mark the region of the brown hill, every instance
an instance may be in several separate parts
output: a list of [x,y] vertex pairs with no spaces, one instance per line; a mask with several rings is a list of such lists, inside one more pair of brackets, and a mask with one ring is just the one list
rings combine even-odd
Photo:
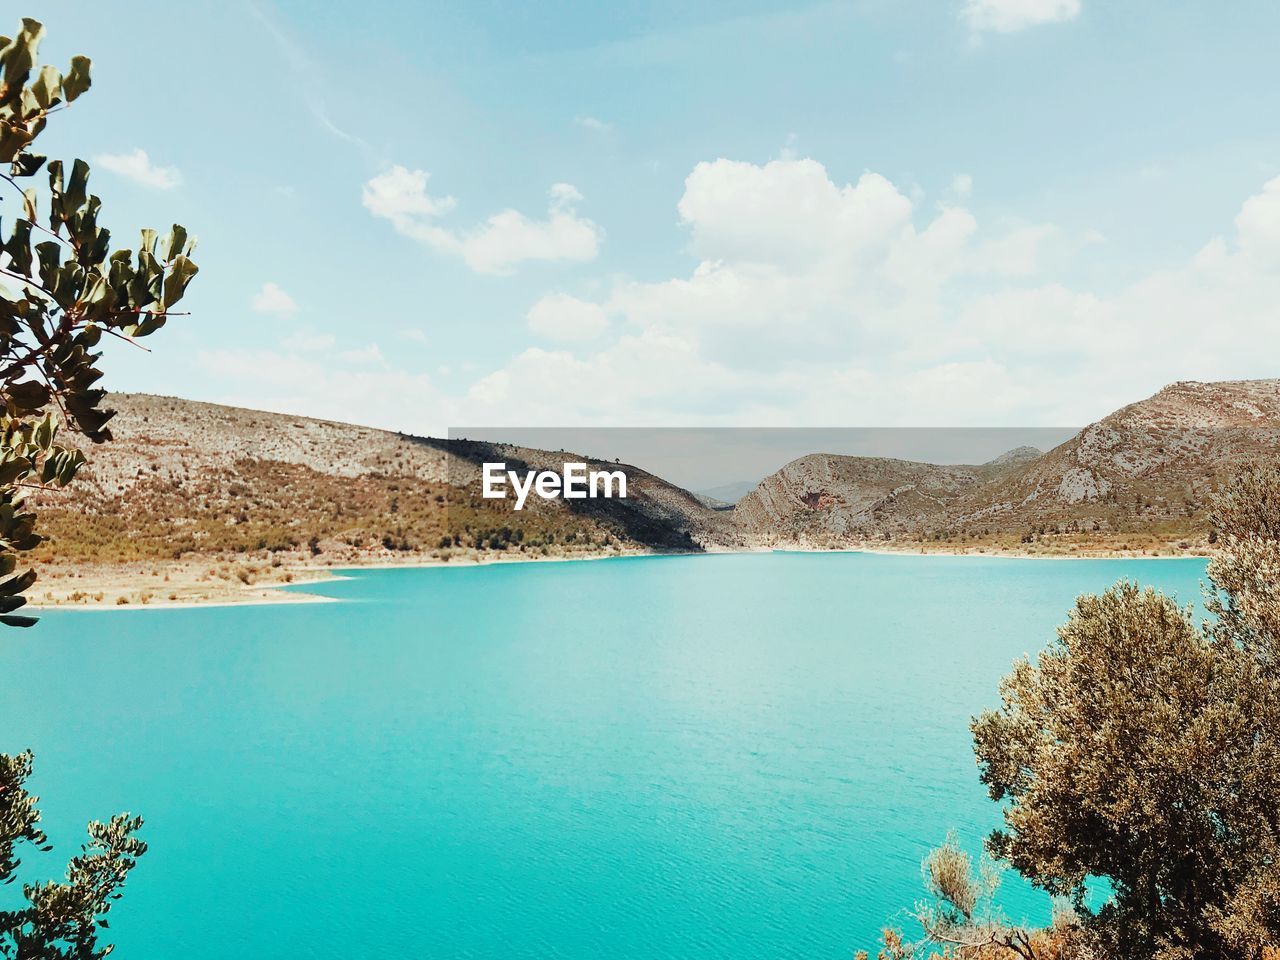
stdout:
[[506,460],[511,468],[558,468],[573,455],[514,447],[416,437],[359,426],[163,397],[116,393],[108,402],[119,413],[111,423],[116,441],[89,450],[90,463],[67,491],[41,493],[41,530],[50,537],[38,558],[56,564],[53,577],[90,566],[145,565],[158,569],[177,563],[209,567],[213,578],[259,583],[295,566],[420,561],[426,559],[567,557],[631,552],[723,550],[744,545],[729,515],[704,507],[693,495],[633,466],[586,462],[595,468],[624,469],[629,487],[627,500],[530,500],[524,511],[513,511],[510,502],[481,499],[478,464],[486,460]]
[[1179,382],[1148,399],[1130,405],[1085,428],[1075,437],[983,491],[982,498],[962,505],[957,521],[967,523],[998,519],[1003,524],[1097,524],[1106,530],[1169,525],[1203,529],[1206,495],[1243,462],[1276,457],[1280,448],[1280,379],[1213,383]]
[[945,466],[893,459],[814,454],[792,461],[767,478],[737,504],[733,512],[745,529],[764,545],[799,548],[820,548],[880,538],[887,532],[900,535],[946,522],[948,506],[983,484],[982,468],[966,466]]
[[982,545],[1007,549],[1011,544],[1110,550],[1187,549],[1207,547],[1206,497],[1241,463],[1276,456],[1280,446],[1280,379],[1215,383],[1177,383],[1090,426],[1047,454],[1021,447],[983,466],[947,466],[886,459],[812,455],[794,461],[763,481],[734,511],[745,529],[766,544],[801,548],[851,546],[872,542],[895,541],[918,544]]

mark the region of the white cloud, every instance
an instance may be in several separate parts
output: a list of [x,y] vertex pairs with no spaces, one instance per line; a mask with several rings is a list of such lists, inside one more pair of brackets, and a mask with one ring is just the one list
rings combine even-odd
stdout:
[[558,293],[545,296],[536,302],[527,313],[528,326],[534,333],[551,340],[569,342],[590,340],[602,334],[609,325],[606,311],[597,304],[581,300],[563,293]]
[[294,352],[318,352],[331,350],[337,344],[334,335],[307,329],[298,331],[282,339],[281,344],[285,349]]
[[170,190],[180,185],[183,179],[177,167],[157,165],[153,163],[145,150],[138,148],[130,153],[116,154],[100,154],[94,157],[94,162],[104,168],[148,188],[163,190]]
[[1081,0],[966,0],[960,15],[974,33],[986,32],[1013,33],[1028,27],[1048,23],[1071,21],[1081,13]]
[[606,122],[595,117],[587,115],[582,115],[575,118],[575,123],[587,130],[597,133],[607,133],[611,131],[614,126],[610,123]]
[[287,413],[406,430],[441,434],[450,421],[446,413],[437,420],[431,419],[435,411],[445,411],[444,401],[428,376],[388,368],[356,365],[331,355],[300,355],[285,349],[258,350],[229,348],[202,352],[197,358],[201,367],[226,387],[222,402]]
[[972,194],[973,182],[972,176],[966,173],[958,173],[953,176],[950,189],[953,195],[958,199],[962,200],[966,199]]
[[478,226],[464,232],[438,225],[437,219],[457,205],[452,197],[435,198],[426,193],[427,172],[396,166],[366,182],[362,195],[363,205],[375,216],[388,220],[398,232],[439,251],[459,256],[477,273],[505,273],[519,263],[530,261],[587,261],[595,258],[604,233],[595,223],[576,214],[575,205],[584,198],[571,184],[557,183],[550,188],[547,218],[537,221],[511,208],[495,214]]
[[1006,233],[983,244],[977,253],[977,271],[1006,277],[1027,277],[1035,275],[1040,269],[1045,246],[1062,232],[1053,224],[1038,224],[1013,228]]
[[[569,416],[598,423],[677,422],[688,410],[736,390],[738,378],[730,371],[699,356],[695,345],[685,339],[655,330],[636,335],[626,334],[613,343],[581,357],[565,350],[525,349],[504,367],[478,379],[459,401],[462,422],[518,422],[531,425],[550,425]],[[593,404],[594,410],[584,409],[583,396],[608,398],[607,403]],[[735,408],[734,415],[750,416],[749,408]]]
[[363,365],[386,366],[386,359],[377,343],[372,343],[364,347],[343,351],[339,355],[339,359],[352,364]]
[[812,159],[771,161],[763,166],[721,159],[698,164],[686,180],[685,192],[677,207],[682,221],[692,229],[692,250],[705,260],[725,259],[742,262],[811,263],[820,260],[855,260],[865,250],[877,248],[908,221],[912,204],[886,178],[874,173],[864,174],[855,185],[838,186],[829,179],[823,166]]
[[964,208],[945,208],[916,226],[916,213],[895,186],[871,173],[840,187],[813,161],[779,161],[756,167],[719,161],[696,169],[678,206],[702,260],[689,276],[654,282],[620,281],[600,307],[624,319],[626,333],[590,352],[527,350],[480,382],[462,402],[483,411],[469,419],[501,421],[500,409],[519,409],[522,422],[562,422],[582,390],[605,390],[611,399],[602,419],[619,423],[849,424],[1083,423],[1175,380],[1275,375],[1257,346],[1280,338],[1280,178],[1242,204],[1234,238],[1212,240],[1191,260],[1106,293],[1075,289],[1052,276],[1066,238],[1052,224],[1024,224],[992,231]]
[[274,282],[266,282],[263,286],[253,297],[251,302],[252,308],[256,312],[282,316],[287,316],[296,313],[298,308],[296,303],[290,295]]
[[432,197],[425,192],[429,174],[421,170],[410,170],[397,164],[387,171],[372,178],[365,184],[362,193],[362,205],[375,216],[389,220],[398,231],[412,235],[420,220],[437,217],[451,210],[457,204],[453,197]]
[[[405,370],[406,358],[371,356],[362,366],[336,356],[287,352],[205,354],[205,365],[259,393],[253,404],[420,431],[467,423],[653,425],[1080,425],[1176,380],[1275,376],[1274,358],[1260,346],[1280,340],[1280,178],[1245,200],[1223,236],[1209,239],[1195,256],[1098,291],[1066,280],[1072,241],[1050,223],[987,224],[964,206],[927,207],[873,172],[843,185],[812,159],[755,165],[718,161],[694,168],[678,206],[696,262],[680,275],[648,281],[619,278],[594,302],[554,293],[531,306],[527,320],[536,333],[566,345],[521,349],[505,363],[482,370],[460,362],[443,393],[424,375]],[[357,412],[349,410],[349,396],[363,397]]]
[[1247,199],[1235,221],[1241,251],[1262,265],[1280,266],[1280,176],[1266,182],[1261,193]]
[[690,275],[656,282],[618,282],[602,306],[636,327],[666,330],[695,340],[705,355],[745,369],[775,366],[779,355],[801,360],[854,350],[880,349],[901,339],[903,328],[939,322],[951,306],[957,281],[977,282],[999,275],[1031,279],[1041,267],[1043,240],[1055,233],[1051,225],[1021,225],[1014,229],[984,229],[964,207],[944,207],[923,219],[909,198],[884,176],[866,172],[851,184],[837,184],[817,160],[776,160],[760,165],[723,160],[699,164],[689,176],[677,208],[690,233],[692,251],[701,259]]
[[549,191],[552,210],[566,209],[583,200],[583,195],[571,184],[561,182],[552,184]]

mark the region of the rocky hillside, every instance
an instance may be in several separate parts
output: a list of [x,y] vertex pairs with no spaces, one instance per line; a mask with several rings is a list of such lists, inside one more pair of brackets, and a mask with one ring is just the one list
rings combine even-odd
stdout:
[[1068,540],[1076,546],[1137,550],[1165,546],[1191,550],[1207,545],[1206,497],[1242,462],[1280,456],[1280,380],[1211,383],[1178,382],[1089,426],[1047,454],[1021,447],[981,466],[942,466],[893,460],[815,455],[796,460],[764,480],[734,511],[745,530],[765,542],[779,546],[826,547],[897,540],[925,544],[1045,544]]
[[629,474],[627,500],[530,500],[524,511],[514,512],[508,502],[480,498],[479,463],[488,460],[506,460],[512,469],[560,467],[571,455],[522,448],[415,437],[352,425],[162,397],[117,394],[108,401],[119,413],[111,423],[116,441],[88,450],[91,462],[71,489],[42,495],[41,529],[52,537],[42,552],[64,564],[169,561],[198,556],[309,559],[338,563],[498,553],[537,556],[570,556],[584,553],[732,549],[743,545],[731,517],[703,506],[692,495],[632,466],[608,464]]
[[982,502],[967,503],[960,519],[965,522],[1002,516],[1006,522],[1095,522],[1111,525],[1203,519],[1205,495],[1241,462],[1280,456],[1280,380],[1212,383],[1179,382],[1150,398],[1130,405],[1085,428],[1069,441],[1028,463],[986,492]]
[[[513,469],[559,469],[573,455],[504,445],[414,437],[357,426],[161,397],[116,394],[115,442],[94,449],[81,482],[64,492],[42,494],[42,529],[52,537],[42,556],[72,570],[88,565],[210,562],[280,567],[441,558],[537,558],[651,551],[706,551],[778,547],[821,548],[881,545],[897,548],[1024,550],[1031,552],[1193,550],[1206,547],[1206,497],[1236,465],[1280,450],[1280,380],[1207,384],[1179,383],[1102,419],[1052,451],[1019,448],[983,465],[945,465],[823,454],[803,456],[764,480],[734,506],[688,492],[633,466],[588,462],[596,469],[624,469],[630,481],[627,500],[531,500],[524,511],[480,496],[480,463],[502,459]],[[224,567],[221,576],[245,578],[241,566]]]
[[978,498],[993,480],[1019,468],[1026,461],[1025,454],[1013,451],[986,465],[942,465],[883,458],[813,454],[788,463],[736,504],[734,512],[742,526],[761,542],[773,546],[807,548],[842,546],[863,541],[926,536],[933,530],[947,527],[957,505]]

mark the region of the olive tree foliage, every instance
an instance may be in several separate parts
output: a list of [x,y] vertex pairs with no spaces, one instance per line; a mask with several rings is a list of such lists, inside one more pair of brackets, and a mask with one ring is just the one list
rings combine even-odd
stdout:
[[[67,71],[36,64],[43,26],[25,18],[14,38],[0,37],[0,242],[0,625],[29,627],[35,619],[17,614],[35,577],[34,571],[17,572],[19,555],[39,545],[35,512],[24,502],[27,491],[67,485],[85,461],[84,453],[61,438],[71,433],[92,444],[110,439],[97,350],[104,336],[136,341],[162,327],[198,269],[190,258],[193,243],[176,224],[164,239],[145,229],[136,249],[112,249],[110,232],[99,223],[101,200],[89,191],[89,165],[78,158],[68,165],[35,152],[35,142],[52,116],[65,110],[90,88],[90,60],[74,56]],[[88,841],[68,865],[64,881],[23,883],[18,906],[0,897],[0,957],[27,960],[85,960],[106,955],[111,947],[98,945],[97,936],[126,876],[147,847],[135,834],[142,821],[125,815],[88,826]],[[36,798],[25,788],[33,766],[30,753],[0,756],[0,892],[17,879],[21,846],[45,848]]]
[[1209,574],[1215,589],[1208,595],[1208,608],[1218,618],[1214,633],[1225,641],[1239,643],[1270,670],[1280,670],[1276,658],[1280,653],[1280,539],[1280,464],[1274,463],[1257,466],[1234,477],[1212,505],[1211,523],[1225,549],[1210,562]]
[[[1070,898],[1099,955],[1117,958],[1255,958],[1280,941],[1280,575],[1280,473],[1274,464],[1247,469],[1218,496],[1212,513],[1223,552],[1211,563],[1207,605],[1216,617],[1197,625],[1190,609],[1153,590],[1122,582],[1100,596],[1081,596],[1055,641],[1035,661],[1021,660],[1001,686],[1002,707],[975,718],[972,729],[981,776],[994,800],[1004,802],[1004,827],[989,838],[989,850],[1043,889]],[[1086,902],[1085,882],[1104,877],[1112,894],[1095,912]]]

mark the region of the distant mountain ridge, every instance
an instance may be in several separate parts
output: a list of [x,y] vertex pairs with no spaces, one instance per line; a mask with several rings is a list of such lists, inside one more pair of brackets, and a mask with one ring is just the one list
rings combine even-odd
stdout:
[[728,506],[732,506],[758,486],[758,481],[736,481],[698,490],[694,493],[701,498]]
[[891,539],[948,525],[952,505],[975,498],[992,481],[1020,468],[1026,456],[1012,451],[984,465],[944,465],[885,458],[823,454],[813,454],[788,463],[736,504],[735,512],[746,529],[767,545],[806,548],[843,545],[858,541]]
[[1207,497],[1233,469],[1248,461],[1276,457],[1280,448],[1280,379],[1215,383],[1179,382],[1101,419],[1047,453],[1019,447],[981,466],[947,466],[874,458],[813,455],[793,461],[765,480],[734,509],[746,529],[770,544],[805,548],[899,539],[928,542],[1019,537],[1021,543],[1048,535],[1097,535],[1114,539],[1133,534],[1180,540],[1204,536]]
[[480,463],[497,458],[530,468],[559,470],[570,454],[514,446],[414,437],[365,427],[170,398],[125,394],[111,395],[116,441],[90,450],[84,479],[62,494],[42,494],[42,529],[54,538],[43,554],[64,563],[164,562],[177,558],[261,557],[278,562],[354,563],[424,556],[571,556],[634,552],[849,548],[884,543],[896,548],[1148,550],[1204,548],[1206,497],[1236,465],[1280,451],[1280,380],[1209,383],[1181,382],[1105,417],[1047,453],[1021,446],[981,465],[951,465],[817,453],[795,459],[731,502],[734,489],[693,494],[634,466],[623,465],[631,483],[627,500],[533,501],[524,512],[479,496]]
[[1005,466],[1030,462],[1043,456],[1045,452],[1033,446],[1023,445],[1012,449],[989,461],[987,466]]

